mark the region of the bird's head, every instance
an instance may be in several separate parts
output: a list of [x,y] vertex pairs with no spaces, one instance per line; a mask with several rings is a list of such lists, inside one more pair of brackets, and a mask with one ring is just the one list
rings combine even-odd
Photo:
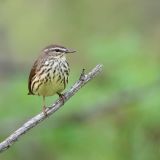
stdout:
[[55,58],[60,58],[64,56],[69,53],[73,53],[77,51],[73,50],[72,50],[62,46],[58,45],[50,45],[45,48],[43,50],[44,53]]

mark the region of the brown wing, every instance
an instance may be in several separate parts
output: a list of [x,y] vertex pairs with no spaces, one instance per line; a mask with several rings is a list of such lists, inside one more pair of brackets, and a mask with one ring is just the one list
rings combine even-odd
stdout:
[[29,92],[28,95],[34,95],[34,93],[33,93],[31,88],[32,78],[35,76],[37,68],[38,63],[38,59],[37,62],[36,60],[30,72],[30,73],[28,81],[28,88]]
[[35,62],[30,72],[29,78],[28,81],[28,88],[29,92],[28,95],[34,95],[34,93],[32,91],[31,85],[33,77],[35,76],[37,71],[41,68],[41,65],[42,67],[44,63],[47,58],[45,51],[44,53],[43,51]]

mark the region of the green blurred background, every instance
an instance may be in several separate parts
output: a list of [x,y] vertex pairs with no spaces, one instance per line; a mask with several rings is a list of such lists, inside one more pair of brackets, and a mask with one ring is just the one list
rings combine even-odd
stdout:
[[[0,3],[0,141],[4,140],[9,135],[26,121],[41,111],[42,98],[35,96],[27,96],[27,86],[28,76],[31,66],[42,48],[49,44],[54,43],[63,45],[77,50],[77,54],[71,55],[68,58],[71,69],[70,80],[67,88],[68,90],[78,78],[83,67],[88,71],[99,63],[104,65],[102,74],[82,89],[55,114],[25,135],[13,146],[8,150],[0,155],[0,160],[33,160],[37,159],[54,160],[80,160],[84,159],[91,160],[160,160],[160,83],[159,79],[160,55],[160,11],[160,0],[83,0],[79,1],[71,0],[6,0],[1,0]],[[47,98],[47,104],[50,105],[57,99],[57,96]]]

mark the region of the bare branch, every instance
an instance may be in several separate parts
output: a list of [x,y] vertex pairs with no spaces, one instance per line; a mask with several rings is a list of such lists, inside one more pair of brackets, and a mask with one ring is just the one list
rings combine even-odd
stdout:
[[63,106],[63,104],[67,101],[77,92],[88,82],[98,75],[101,71],[102,69],[102,65],[97,65],[96,67],[92,69],[89,73],[85,75],[84,73],[84,69],[81,75],[79,80],[71,87],[69,91],[64,94],[65,98],[64,102],[63,103],[60,99],[55,102],[51,107],[47,108],[46,112],[48,116],[45,116],[43,112],[30,119],[30,120],[25,123],[18,129],[2,142],[0,144],[0,152],[1,152],[8,149],[11,146],[24,134],[41,122],[47,118]]

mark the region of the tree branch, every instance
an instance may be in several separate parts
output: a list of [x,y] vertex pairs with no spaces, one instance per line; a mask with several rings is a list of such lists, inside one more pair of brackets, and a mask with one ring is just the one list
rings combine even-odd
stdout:
[[63,106],[63,104],[67,101],[77,92],[88,82],[98,75],[101,71],[102,69],[102,65],[97,65],[96,67],[92,69],[89,73],[85,75],[84,72],[84,68],[79,80],[72,86],[68,92],[64,93],[65,99],[63,103],[61,99],[57,100],[51,107],[48,107],[46,111],[47,115],[46,117],[43,112],[37,115],[29,120],[25,123],[18,129],[2,142],[0,144],[0,152],[1,152],[8,149],[11,146],[24,134],[30,130],[30,129],[34,127],[47,118]]

